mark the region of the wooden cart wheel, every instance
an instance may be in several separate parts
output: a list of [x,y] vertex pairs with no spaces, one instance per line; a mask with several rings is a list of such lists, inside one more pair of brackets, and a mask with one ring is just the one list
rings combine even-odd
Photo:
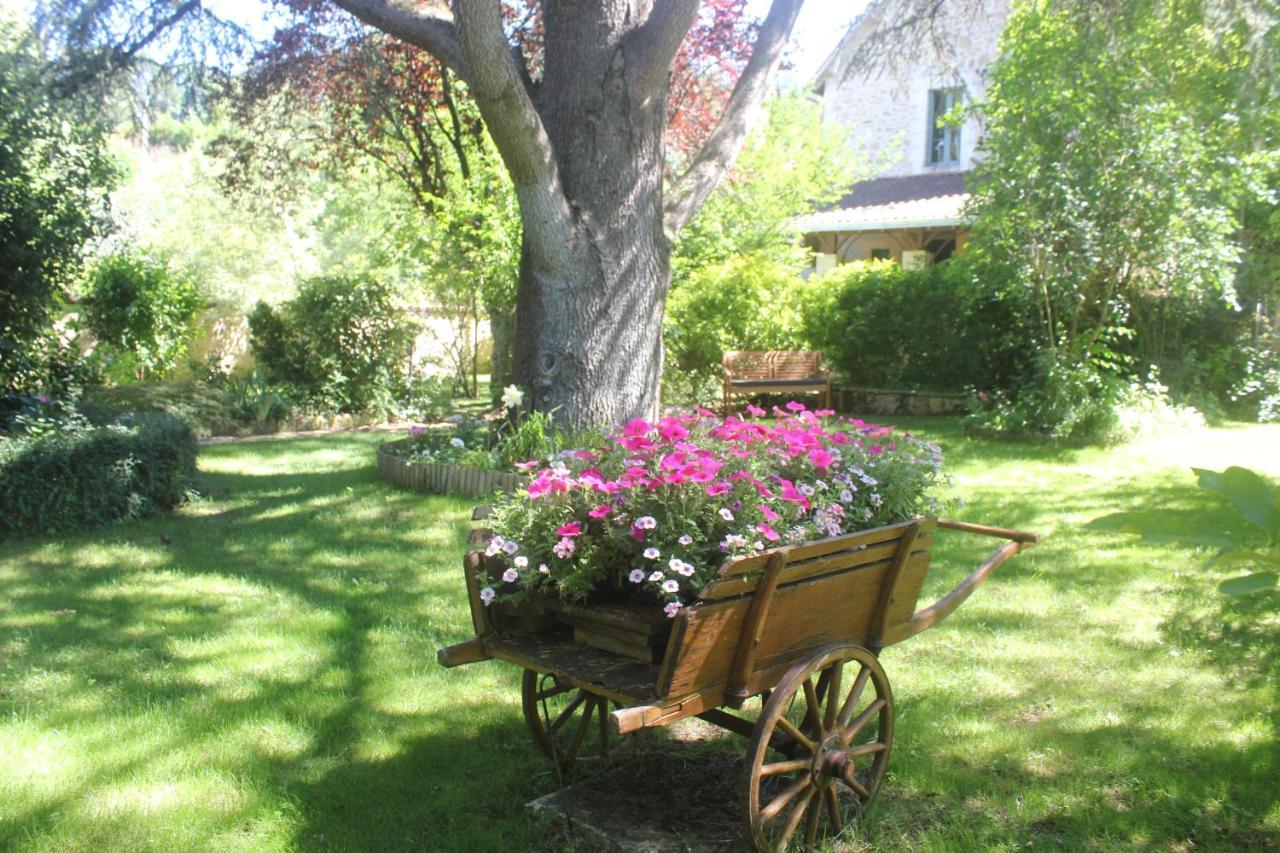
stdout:
[[835,835],[843,831],[846,807],[864,810],[874,796],[885,772],[892,741],[893,702],[888,680],[876,657],[860,646],[829,646],[787,673],[762,708],[747,751],[747,820],[749,832],[758,850],[785,851],[803,826],[805,847],[812,847],[820,834]]
[[609,730],[608,712],[620,706],[616,703],[561,681],[554,675],[525,669],[522,685],[522,702],[525,721],[538,748],[556,763],[560,772],[564,773],[581,763],[598,762],[612,759],[619,748],[631,739],[614,737]]

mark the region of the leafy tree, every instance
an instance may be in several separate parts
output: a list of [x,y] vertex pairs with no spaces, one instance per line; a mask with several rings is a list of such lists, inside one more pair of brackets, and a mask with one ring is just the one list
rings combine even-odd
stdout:
[[194,332],[193,321],[203,302],[195,282],[163,261],[135,252],[121,252],[103,258],[94,265],[83,299],[85,324],[98,340],[116,352],[116,378],[128,376],[141,379],[161,377],[173,369],[186,351]]
[[[1159,353],[1164,314],[1150,308],[1177,300],[1186,306],[1215,305],[1218,312],[1229,311],[1233,271],[1241,253],[1237,240],[1239,204],[1253,175],[1247,154],[1258,145],[1253,114],[1245,115],[1244,82],[1253,73],[1247,31],[1201,0],[1020,0],[1010,13],[985,104],[977,105],[984,115],[986,159],[977,167],[970,210],[975,217],[971,249],[984,267],[982,277],[1011,305],[1035,318],[1034,341],[1046,353],[1030,362],[1020,383],[1041,396],[1062,397],[1047,386],[1067,376],[1110,388],[1131,370],[1128,352]],[[1132,341],[1135,326],[1145,339],[1137,346]]]
[[341,412],[389,412],[394,399],[401,394],[413,340],[413,324],[396,302],[394,290],[376,279],[332,276],[309,279],[301,285],[298,295],[277,308],[259,302],[250,317],[251,347],[272,381],[293,385],[309,402]]
[[29,37],[0,19],[0,392],[7,397],[47,379],[50,323],[66,290],[79,271],[87,244],[107,230],[107,195],[115,175],[103,148],[101,130],[69,103],[52,98],[41,75],[45,64]]
[[846,130],[822,120],[820,107],[799,91],[778,97],[769,103],[763,125],[752,134],[727,177],[681,235],[672,252],[673,287],[680,288],[689,274],[709,265],[725,262],[738,253],[751,253],[798,269],[806,265],[806,253],[792,224],[795,217],[841,198],[860,173]]

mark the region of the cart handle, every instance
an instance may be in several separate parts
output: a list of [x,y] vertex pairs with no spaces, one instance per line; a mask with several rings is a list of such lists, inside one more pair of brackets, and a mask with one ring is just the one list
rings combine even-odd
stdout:
[[935,625],[955,611],[990,575],[1001,564],[1011,557],[1039,542],[1039,537],[1033,533],[951,520],[939,519],[936,523],[938,528],[947,529],[1011,540],[998,548],[974,571],[950,592],[932,605],[917,611],[903,627],[896,631],[892,641],[897,642],[913,636]]

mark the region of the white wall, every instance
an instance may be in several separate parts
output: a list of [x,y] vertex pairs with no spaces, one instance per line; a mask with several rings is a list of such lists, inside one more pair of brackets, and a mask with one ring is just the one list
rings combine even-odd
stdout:
[[965,123],[961,131],[961,155],[959,165],[935,166],[927,164],[929,130],[929,90],[963,85],[969,102],[980,98],[986,89],[986,71],[996,57],[998,37],[1007,15],[1007,3],[1002,0],[983,0],[975,11],[974,0],[947,0],[940,25],[951,35],[952,55],[943,57],[931,52],[918,62],[873,76],[855,75],[846,78],[845,67],[851,54],[867,35],[868,24],[845,40],[843,55],[818,82],[823,85],[824,118],[851,128],[855,143],[878,168],[876,177],[918,174],[934,170],[959,171],[971,168],[981,128],[974,118]]

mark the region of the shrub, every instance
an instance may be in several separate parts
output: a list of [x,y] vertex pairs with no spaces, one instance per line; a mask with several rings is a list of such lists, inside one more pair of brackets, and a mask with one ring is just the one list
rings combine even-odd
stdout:
[[847,381],[864,386],[913,390],[958,391],[970,386],[1003,387],[1025,362],[1025,345],[1018,336],[1019,323],[1014,313],[995,296],[990,283],[983,287],[966,263],[956,259],[921,271],[909,271],[888,260],[844,264],[808,283],[802,309],[804,336],[812,347],[822,350],[829,365]]
[[1280,421],[1280,343],[1271,349],[1254,349],[1246,352],[1246,365],[1241,379],[1231,391],[1231,399],[1245,414],[1262,422]]
[[347,413],[391,411],[395,400],[405,393],[406,373],[413,344],[413,326],[408,315],[395,304],[392,288],[373,278],[321,277],[303,282],[296,297],[277,308],[259,302],[249,317],[251,348],[270,381],[294,386],[305,400],[321,407]]
[[730,350],[765,350],[802,348],[798,307],[805,283],[785,265],[761,255],[747,254],[693,272],[684,283],[673,289],[667,301],[664,341],[666,354],[663,376],[663,394],[665,403],[698,403],[718,398],[723,353]]
[[83,303],[85,326],[110,350],[108,371],[117,379],[144,378],[165,374],[172,370],[186,351],[195,330],[193,322],[201,301],[197,285],[164,262],[136,252],[123,252],[102,258],[92,271]]
[[197,447],[190,425],[179,419],[161,416],[139,420],[135,426],[98,428],[74,432],[57,432],[33,439],[11,439],[0,443],[0,539],[22,534],[51,532],[87,526],[98,526],[175,507],[185,500],[193,485]]

